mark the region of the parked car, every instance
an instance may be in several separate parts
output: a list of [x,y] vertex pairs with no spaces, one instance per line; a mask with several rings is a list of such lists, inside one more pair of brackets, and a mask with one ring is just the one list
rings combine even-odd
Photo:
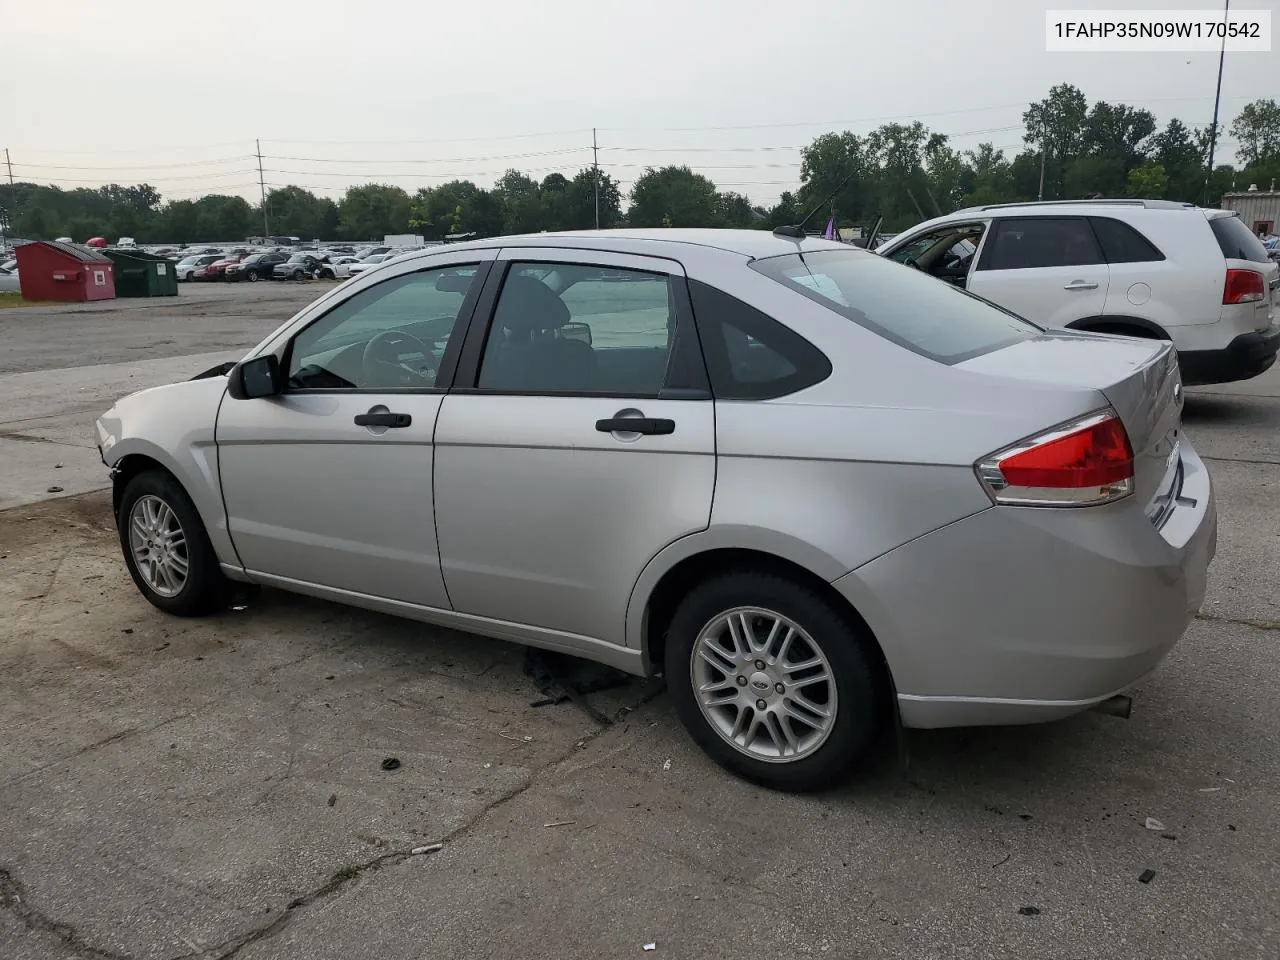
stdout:
[[726,769],[776,788],[815,789],[858,770],[885,724],[926,727],[1050,721],[1107,700],[1157,667],[1201,604],[1217,534],[1210,475],[1180,428],[1182,386],[1169,342],[1047,330],[925,275],[846,244],[750,231],[667,230],[512,236],[415,252],[328,291],[233,365],[121,399],[96,422],[97,443],[111,476],[124,561],[143,596],[161,611],[188,616],[222,606],[232,581],[272,586],[601,661],[636,674],[663,672],[677,712],[695,741]]
[[270,252],[250,255],[237,264],[229,265],[225,272],[225,279],[229,281],[269,279],[276,265],[284,262],[288,259],[287,255],[276,252]]
[[877,248],[877,252],[977,294],[1035,322],[1054,328],[1077,329],[1171,341],[1176,347],[1185,384],[1230,382],[1255,377],[1274,364],[1280,345],[1280,269],[1235,212],[1157,200],[1098,200],[994,205],[963,210],[918,225]]
[[356,257],[347,255],[330,257],[329,263],[318,272],[318,276],[325,279],[331,279],[346,280],[350,275],[350,268],[360,262]]
[[[225,272],[229,266],[239,263],[242,257],[238,255],[232,254],[217,260],[203,268],[204,272],[202,279],[210,281],[220,281],[225,280]],[[197,271],[197,276],[201,272]]]
[[197,271],[202,269],[222,258],[220,253],[200,254],[183,258],[174,267],[176,279],[183,282],[193,280]]
[[0,292],[18,292],[20,288],[18,268],[16,259],[7,259],[0,263]]
[[322,260],[313,254],[307,253],[295,253],[285,261],[274,265],[272,278],[278,280],[288,279],[297,281],[314,278],[322,264]]
[[349,276],[355,276],[383,263],[398,257],[399,251],[392,250],[384,252],[368,255],[360,259],[358,263],[349,266]]

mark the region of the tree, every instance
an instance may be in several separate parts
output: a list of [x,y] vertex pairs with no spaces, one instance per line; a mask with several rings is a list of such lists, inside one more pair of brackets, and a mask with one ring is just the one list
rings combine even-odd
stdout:
[[502,210],[502,232],[506,234],[521,234],[535,232],[543,228],[543,214],[539,186],[533,179],[515,169],[508,169],[495,185],[494,192]]
[[163,207],[156,219],[154,231],[158,239],[181,244],[193,242],[199,239],[199,213],[196,202],[191,200],[171,201]]
[[[867,171],[868,167],[864,142],[856,135],[848,131],[840,133],[830,133],[819,136],[801,151],[800,189],[791,202],[797,210],[802,207],[805,212],[822,203],[839,187],[838,191],[830,202],[841,216],[856,219],[871,212],[876,204],[868,194]],[[805,213],[797,213],[788,222],[794,224],[803,217]],[[849,182],[840,185],[847,177]]]
[[704,176],[694,173],[688,166],[668,166],[656,169],[650,167],[634,182],[628,218],[632,226],[649,226],[702,227],[714,225],[718,215],[718,192],[713,182]]
[[1122,158],[1111,156],[1084,155],[1071,160],[1067,165],[1062,187],[1056,196],[1063,199],[1086,199],[1118,196],[1124,192],[1126,181],[1126,174]]
[[621,204],[621,191],[616,181],[608,175],[593,168],[583,168],[568,182],[565,192],[565,209],[569,218],[561,229],[594,229],[596,225],[596,187],[598,182],[599,192],[599,225],[601,229],[611,229],[617,227],[622,219]]
[[1091,108],[1086,122],[1084,150],[1091,155],[1120,159],[1126,173],[1143,162],[1147,157],[1146,141],[1156,131],[1155,117],[1147,110],[1134,108],[1124,104],[1113,105],[1100,100]]
[[996,150],[990,142],[980,143],[976,150],[967,151],[965,156],[972,178],[972,189],[963,199],[964,206],[974,206],[1013,201],[1018,196],[1014,188],[1012,167],[1002,151]]
[[965,195],[973,189],[975,181],[973,170],[967,166],[959,153],[949,146],[947,137],[940,134],[932,134],[926,144],[924,150],[924,163],[927,191],[936,207],[943,213],[950,212],[959,207]]
[[349,188],[339,205],[340,229],[350,239],[373,239],[387,234],[404,233],[409,229],[410,209],[410,198],[402,188],[386,184],[369,183],[365,185]]
[[1037,156],[1045,150],[1046,196],[1062,197],[1067,165],[1084,152],[1086,123],[1088,115],[1088,103],[1083,93],[1071,84],[1060,84],[1051,88],[1049,95],[1043,100],[1031,104],[1022,117],[1025,128],[1024,140],[1034,147]]
[[1161,198],[1168,187],[1168,177],[1164,167],[1158,162],[1150,162],[1134,168],[1128,173],[1126,191],[1128,196],[1140,198]]
[[[296,186],[288,186],[270,190],[266,196],[269,227],[273,234],[306,238],[332,237],[337,226],[337,207],[331,200],[320,198],[310,191]],[[329,227],[329,232],[325,232],[325,227]]]
[[195,204],[196,232],[199,239],[213,241],[233,241],[245,238],[253,227],[253,210],[242,197],[213,194],[200,198]]
[[716,226],[731,228],[750,228],[755,226],[757,218],[748,198],[735,192],[719,193],[716,199]]
[[1153,160],[1164,168],[1167,176],[1167,183],[1163,198],[1189,202],[1198,199],[1203,186],[1206,157],[1206,150],[1197,143],[1191,130],[1179,118],[1171,118],[1163,130],[1153,136],[1150,145],[1150,153]]
[[1240,143],[1236,158],[1244,165],[1248,166],[1280,159],[1280,106],[1275,99],[1259,99],[1246,105],[1230,126],[1230,132]]

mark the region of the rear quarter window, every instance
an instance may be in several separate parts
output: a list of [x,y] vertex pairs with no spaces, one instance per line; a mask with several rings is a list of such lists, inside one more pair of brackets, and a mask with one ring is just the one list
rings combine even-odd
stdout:
[[899,265],[879,256],[851,249],[847,251],[825,251],[793,254],[753,261],[752,268],[837,314],[908,350],[944,364],[954,364],[1039,335],[1043,329],[993,304],[910,267]]
[[1164,255],[1143,235],[1133,227],[1121,221],[1107,217],[1091,217],[1090,221],[1101,245],[1108,263],[1154,262],[1165,260]]
[[1267,263],[1270,259],[1266,249],[1260,241],[1236,215],[1210,219],[1209,224],[1216,238],[1225,258]]

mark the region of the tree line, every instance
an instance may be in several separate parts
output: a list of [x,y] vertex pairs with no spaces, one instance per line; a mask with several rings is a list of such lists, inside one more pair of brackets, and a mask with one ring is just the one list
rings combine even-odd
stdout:
[[[965,206],[1026,200],[1129,196],[1217,204],[1224,192],[1256,183],[1264,190],[1280,177],[1280,104],[1269,98],[1247,104],[1228,126],[1239,145],[1235,164],[1222,163],[1207,171],[1210,129],[1192,127],[1175,117],[1161,127],[1150,110],[1100,101],[1090,104],[1079,88],[1062,83],[1022,114],[1024,148],[1011,157],[988,141],[966,152],[953,148],[948,137],[918,122],[885,124],[862,136],[849,131],[824,133],[801,150],[800,187],[769,206],[754,204],[743,194],[719,189],[712,180],[684,165],[647,168],[625,198],[616,179],[589,167],[570,178],[556,172],[539,181],[510,169],[490,189],[462,179],[410,193],[399,187],[375,182],[349,188],[337,202],[293,185],[268,191],[264,204],[271,234],[330,240],[375,238],[388,233],[418,233],[431,240],[468,232],[482,236],[595,227],[616,227],[769,227],[798,222],[809,210],[821,205],[820,228],[831,215],[842,225],[868,224],[882,216],[889,231]],[[149,184],[63,190],[50,184],[0,184],[0,214],[10,235],[35,239],[133,236],[141,243],[239,239],[263,232],[263,209],[240,197],[215,194],[167,201]]]

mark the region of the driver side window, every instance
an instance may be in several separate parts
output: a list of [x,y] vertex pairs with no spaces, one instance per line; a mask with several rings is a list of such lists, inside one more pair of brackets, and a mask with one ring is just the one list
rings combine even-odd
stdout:
[[286,390],[388,390],[433,388],[445,349],[458,324],[464,303],[477,280],[477,265],[454,265],[397,276],[354,294],[297,334],[289,347]]

